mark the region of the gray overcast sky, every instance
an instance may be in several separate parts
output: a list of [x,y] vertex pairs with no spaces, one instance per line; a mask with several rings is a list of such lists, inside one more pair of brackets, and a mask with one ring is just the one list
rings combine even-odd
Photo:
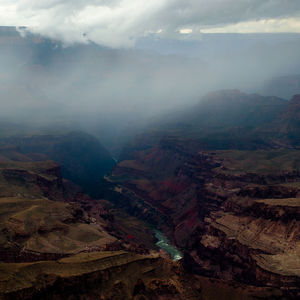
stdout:
[[229,32],[246,33],[253,32],[257,33],[264,32],[300,32],[300,0],[165,0],[24,0],[0,0],[0,25],[28,26],[33,32],[64,41],[66,43],[94,41],[99,44],[115,48],[122,47],[133,47],[138,38],[150,35],[170,39],[196,39],[201,38],[201,33]]

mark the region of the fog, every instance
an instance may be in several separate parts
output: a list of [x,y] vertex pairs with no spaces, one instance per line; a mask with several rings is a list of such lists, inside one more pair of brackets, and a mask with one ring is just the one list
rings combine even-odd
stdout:
[[265,81],[273,77],[298,74],[300,69],[300,34],[203,34],[197,39],[185,39],[159,38],[151,36],[137,38],[134,47],[115,49],[91,42],[66,45],[64,42],[37,34],[29,33],[22,36],[13,27],[2,27],[0,33],[0,99],[1,107],[0,120],[16,124],[26,124],[37,131],[47,128],[64,128],[88,130],[99,137],[102,143],[113,152],[117,152],[127,136],[143,127],[148,121],[171,111],[183,109],[196,103],[208,92],[220,89],[239,89],[246,92],[260,92]]

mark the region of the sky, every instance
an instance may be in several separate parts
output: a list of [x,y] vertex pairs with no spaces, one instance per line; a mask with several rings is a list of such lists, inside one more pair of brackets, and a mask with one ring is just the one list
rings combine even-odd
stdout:
[[300,0],[164,0],[48,0],[0,0],[0,26],[27,26],[29,31],[62,41],[66,44],[94,42],[101,45],[114,48],[130,48],[134,47],[138,39],[150,36],[162,39],[201,39],[202,33],[277,33],[287,32],[300,33]]

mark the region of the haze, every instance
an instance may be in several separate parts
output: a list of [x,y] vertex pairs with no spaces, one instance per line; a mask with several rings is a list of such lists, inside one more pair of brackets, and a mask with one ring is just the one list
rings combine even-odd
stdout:
[[[23,1],[0,1],[0,23],[1,27],[0,36],[0,82],[1,120],[13,123],[25,123],[37,129],[54,126],[88,130],[98,136],[105,145],[113,151],[117,151],[123,138],[140,129],[147,121],[175,110],[183,109],[199,101],[204,94],[214,90],[235,88],[247,92],[262,92],[264,82],[274,77],[298,74],[300,65],[300,32],[299,19],[300,1],[189,1],[183,4],[179,1],[128,1],[44,1]],[[15,26],[27,26],[16,30]]]

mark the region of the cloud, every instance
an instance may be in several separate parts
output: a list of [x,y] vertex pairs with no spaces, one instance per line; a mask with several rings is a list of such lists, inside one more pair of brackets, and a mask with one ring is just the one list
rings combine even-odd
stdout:
[[235,24],[232,24],[221,27],[216,27],[204,29],[201,30],[202,33],[288,33],[300,33],[300,18],[288,18],[284,19],[265,19],[257,21],[240,22]]
[[[153,34],[163,38],[182,38],[182,33],[194,39],[200,36],[200,30],[213,30],[244,31],[246,26],[249,32],[299,32],[300,12],[300,0],[185,0],[93,0],[23,0],[0,0],[0,25],[27,26],[31,32],[38,33],[53,38],[61,40],[66,44],[79,42],[86,43],[90,41],[113,48],[134,46],[136,39],[148,35]],[[276,26],[270,26],[273,21]],[[193,34],[186,34],[186,30]]]

